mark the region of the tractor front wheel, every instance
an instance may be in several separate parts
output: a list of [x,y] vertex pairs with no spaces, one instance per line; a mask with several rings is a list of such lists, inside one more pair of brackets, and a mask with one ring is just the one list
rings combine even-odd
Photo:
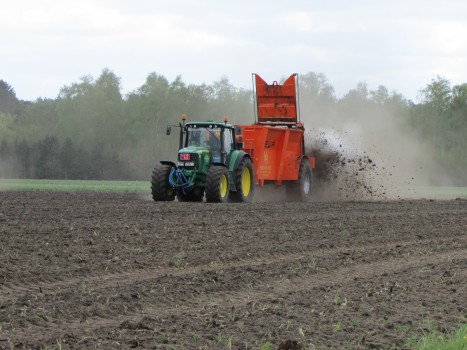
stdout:
[[213,165],[208,170],[206,177],[206,190],[205,190],[207,202],[226,202],[228,198],[229,188],[229,173],[226,167]]
[[229,199],[234,202],[251,202],[253,197],[254,181],[253,168],[251,160],[247,157],[244,157],[237,168],[234,171],[234,177],[236,192],[231,192],[229,195]]
[[154,201],[173,201],[175,198],[175,190],[170,186],[169,181],[170,172],[172,168],[170,165],[161,164],[156,166],[153,171],[151,179],[151,190]]

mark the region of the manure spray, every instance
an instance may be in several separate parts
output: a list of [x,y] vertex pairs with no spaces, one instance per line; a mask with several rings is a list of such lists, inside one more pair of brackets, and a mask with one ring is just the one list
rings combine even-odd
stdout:
[[316,157],[316,167],[313,175],[313,196],[316,201],[361,200],[384,200],[388,198],[388,186],[375,180],[382,175],[383,169],[377,163],[372,156],[365,151],[359,150],[349,139],[345,133],[340,133],[336,130],[332,129],[320,129],[307,132],[307,145],[306,154]]

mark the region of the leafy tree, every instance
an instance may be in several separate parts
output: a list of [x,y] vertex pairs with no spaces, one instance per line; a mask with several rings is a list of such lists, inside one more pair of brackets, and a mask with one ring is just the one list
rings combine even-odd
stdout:
[[383,105],[388,101],[390,97],[388,89],[384,86],[380,85],[376,90],[370,91],[369,96],[370,100],[377,104]]
[[47,136],[44,140],[40,141],[35,148],[36,151],[34,159],[35,177],[41,179],[56,179],[60,178],[60,163],[59,158],[60,146],[57,138],[53,136]]
[[5,139],[3,139],[0,145],[0,157],[4,159],[10,155],[10,148],[8,144]]
[[16,96],[14,89],[6,82],[4,80],[0,80],[0,112],[15,114],[18,112],[19,102]]
[[19,176],[23,178],[29,178],[31,174],[30,175],[32,165],[31,160],[31,148],[24,139],[19,143],[15,143],[15,150],[16,156],[18,160],[18,168],[19,166],[18,172]]
[[79,179],[79,165],[76,151],[70,138],[66,138],[66,139],[61,148],[59,155],[58,155],[61,172],[60,174],[60,178],[65,179]]
[[14,165],[12,159],[12,154],[10,146],[6,141],[4,138],[0,143],[0,177],[5,178],[9,178],[13,177],[13,169]]
[[329,122],[336,119],[336,98],[334,94],[334,89],[330,84],[324,74],[320,73],[310,72],[299,76],[299,91],[300,111],[301,120],[305,122],[308,125],[312,125],[324,115]]
[[209,87],[205,87],[204,91],[208,100],[205,113],[199,113],[207,119],[222,121],[222,116],[228,116],[232,122],[237,123],[253,122],[253,104],[251,91],[235,88],[229,81],[227,77],[222,77],[220,80],[216,81]]
[[335,102],[334,89],[324,74],[320,73],[310,72],[299,76],[300,92],[301,97],[317,99],[321,99],[330,102]]
[[11,143],[15,140],[17,132],[16,121],[15,123],[15,118],[12,114],[3,112],[0,112],[0,140],[10,143]]
[[21,112],[15,120],[16,134],[16,139],[26,140],[29,145],[43,140],[45,137],[57,135],[60,133],[58,129],[59,122],[61,118],[59,111],[57,109],[57,102],[53,99],[45,99],[39,98],[33,103],[24,104]]
[[423,103],[428,104],[435,110],[439,112],[446,111],[449,109],[450,104],[452,96],[450,82],[446,79],[439,76],[437,78],[432,80],[430,84],[428,84],[426,88],[421,90],[423,100],[422,101]]
[[63,87],[59,95],[58,104],[57,108],[60,115],[60,119],[57,125],[58,133],[62,139],[70,138],[77,147],[85,149],[90,153],[97,143],[103,148],[99,150],[104,156],[109,152],[113,145],[124,142],[126,129],[124,128],[123,103],[122,97],[120,91],[120,79],[113,73],[105,68],[95,83],[91,77],[86,77],[82,78],[80,83],[75,83],[68,87]]

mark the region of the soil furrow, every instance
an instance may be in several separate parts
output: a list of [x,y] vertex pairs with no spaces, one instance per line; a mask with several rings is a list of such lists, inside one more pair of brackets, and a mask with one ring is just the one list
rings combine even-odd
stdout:
[[[467,249],[463,249],[429,256],[420,256],[379,261],[360,264],[356,266],[339,268],[329,272],[306,275],[289,279],[261,281],[250,288],[233,291],[223,291],[211,293],[202,293],[193,297],[189,297],[182,302],[147,304],[141,311],[115,314],[108,318],[94,317],[76,321],[55,323],[47,323],[45,327],[30,325],[26,329],[10,329],[7,336],[0,333],[0,345],[3,338],[14,342],[33,334],[35,338],[45,342],[65,337],[68,333],[76,337],[93,336],[93,332],[101,328],[117,328],[124,322],[136,322],[140,319],[146,317],[170,318],[176,315],[199,315],[207,308],[229,305],[241,307],[251,303],[259,304],[273,300],[286,298],[289,294],[312,289],[317,290],[324,287],[348,285],[356,281],[368,280],[380,275],[390,275],[398,272],[421,268],[429,264],[435,265],[444,262],[449,262],[455,259],[465,259],[467,255]],[[177,274],[170,277],[176,278]]]
[[[431,246],[438,245],[438,249],[442,242],[444,250],[452,248],[446,243],[453,243],[467,246],[467,236],[460,239],[448,237],[434,241],[433,239],[419,239],[412,241],[394,241],[379,243],[373,243],[362,246],[327,249],[321,250],[303,250],[296,252],[285,253],[263,252],[253,258],[241,258],[235,261],[225,262],[212,262],[207,265],[180,268],[160,266],[155,268],[124,271],[102,275],[96,274],[65,279],[56,278],[52,280],[10,285],[0,285],[0,302],[17,299],[27,294],[34,296],[45,294],[57,294],[69,288],[76,289],[84,282],[92,286],[93,290],[133,284],[137,282],[151,281],[163,276],[177,277],[195,275],[201,272],[210,272],[256,266],[269,265],[305,259],[318,259],[324,257],[331,258],[341,254],[351,256],[352,254],[370,251],[377,257],[383,257],[396,248],[401,252],[402,248],[409,249],[415,245],[419,247],[424,245]],[[358,264],[358,260],[349,262],[353,264]],[[369,255],[365,255],[367,261]]]

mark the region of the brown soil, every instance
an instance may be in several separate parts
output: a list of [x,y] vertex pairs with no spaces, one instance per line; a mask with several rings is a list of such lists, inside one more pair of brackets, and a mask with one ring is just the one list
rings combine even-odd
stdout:
[[231,349],[258,349],[269,341],[272,349],[345,348],[371,349],[403,348],[408,337],[418,335],[429,326],[444,332],[467,320],[467,201],[404,201],[382,202],[212,204],[204,203],[155,203],[137,195],[81,193],[0,192],[0,349],[88,348]]

